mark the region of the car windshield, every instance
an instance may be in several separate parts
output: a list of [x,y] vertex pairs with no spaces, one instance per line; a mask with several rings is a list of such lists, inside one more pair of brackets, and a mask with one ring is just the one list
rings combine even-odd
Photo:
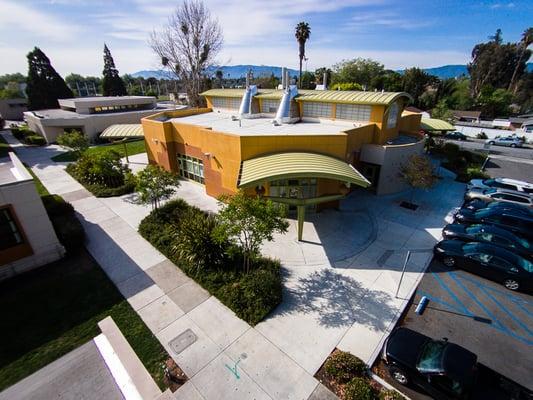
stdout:
[[423,347],[418,360],[416,367],[419,371],[424,372],[441,372],[443,368],[442,362],[444,350],[447,342],[439,341],[429,341]]
[[466,233],[472,235],[472,234],[476,234],[483,231],[482,230],[481,225],[473,225],[467,228],[466,229]]
[[517,237],[517,240],[524,248],[529,249],[531,247],[529,241],[525,239]]
[[462,248],[464,253],[467,254],[475,252],[479,250],[479,244],[477,243],[468,243],[464,245],[463,246]]
[[497,191],[497,189],[493,188],[489,189],[487,189],[483,192],[486,194],[490,194],[498,192]]
[[533,273],[533,263],[519,256],[518,261],[519,259],[518,263],[524,270],[530,273]]
[[483,183],[484,184],[488,186],[491,186],[494,182],[495,184],[495,180],[493,179],[486,179],[482,181]]
[[475,213],[476,218],[480,218],[485,217],[492,215],[492,210],[488,209],[483,209],[485,210],[480,210]]

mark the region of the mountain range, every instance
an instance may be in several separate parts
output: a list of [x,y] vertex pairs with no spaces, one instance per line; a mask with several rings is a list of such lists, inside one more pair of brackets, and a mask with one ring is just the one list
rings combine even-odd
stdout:
[[[281,67],[276,66],[254,65],[235,65],[231,66],[213,67],[209,72],[214,75],[215,71],[219,69],[223,71],[224,78],[231,79],[241,78],[246,76],[247,71],[251,69],[255,77],[264,76],[269,76],[273,74],[278,77],[281,77]],[[443,79],[459,77],[468,74],[467,65],[446,65],[438,67],[423,69],[428,73]],[[130,74],[136,78],[142,77],[146,79],[152,77],[159,79],[170,79],[172,78],[169,72],[164,70],[143,70]],[[290,76],[298,76],[298,71],[293,69],[289,69]],[[527,70],[533,73],[533,63],[527,63]],[[405,70],[397,70],[401,74]]]

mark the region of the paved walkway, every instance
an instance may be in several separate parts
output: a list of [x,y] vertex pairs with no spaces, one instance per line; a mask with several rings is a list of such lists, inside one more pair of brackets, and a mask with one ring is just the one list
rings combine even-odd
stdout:
[[[431,250],[451,209],[458,203],[465,186],[444,178],[433,191],[417,193],[414,201],[422,206],[415,212],[403,209],[398,204],[410,194],[376,197],[364,191],[356,191],[342,203],[341,211],[327,211],[308,218],[304,230],[304,243],[297,243],[294,220],[289,233],[264,246],[263,253],[281,259],[284,267],[285,290],[283,303],[264,321],[252,328],[177,269],[136,232],[139,221],[149,212],[149,208],[135,204],[133,195],[107,199],[96,199],[65,172],[62,166],[49,161],[58,151],[54,145],[43,148],[17,148],[20,157],[29,164],[50,191],[61,195],[73,204],[88,233],[87,248],[191,380],[175,393],[176,398],[193,399],[289,399],[326,398],[313,375],[335,347],[351,352],[371,364],[389,331],[394,325],[415,288],[431,256]],[[215,200],[205,195],[202,186],[184,181],[176,195],[203,209],[216,210],[218,206]],[[179,353],[174,339],[190,329],[197,341]],[[407,249],[413,251],[397,298],[395,294]],[[143,154],[132,159],[138,166],[143,164]],[[5,136],[11,142],[17,142],[9,135]]]

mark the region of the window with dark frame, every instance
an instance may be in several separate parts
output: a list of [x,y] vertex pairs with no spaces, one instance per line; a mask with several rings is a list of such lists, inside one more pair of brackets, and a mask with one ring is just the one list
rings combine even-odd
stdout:
[[22,234],[19,229],[12,213],[9,208],[2,208],[0,211],[0,250],[5,250],[18,245],[22,244],[24,241]]

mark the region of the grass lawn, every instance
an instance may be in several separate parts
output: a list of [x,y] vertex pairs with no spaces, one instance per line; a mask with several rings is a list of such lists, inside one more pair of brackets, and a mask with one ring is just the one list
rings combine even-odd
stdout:
[[0,284],[0,318],[2,325],[0,332],[0,384],[0,391],[90,340],[100,333],[97,323],[107,316],[111,316],[152,376],[161,388],[165,389],[161,364],[169,357],[157,339],[150,331],[89,254],[83,249],[80,253],[6,281]]
[[[95,154],[104,152],[108,150],[113,150],[119,153],[123,157],[125,156],[124,147],[123,143],[117,143],[115,144],[109,144],[94,146],[89,148],[87,152],[91,154]],[[144,139],[127,142],[126,144],[128,155],[132,155],[141,153],[146,152],[145,144]],[[52,157],[52,160],[56,162],[69,162],[76,161],[78,157],[75,153],[70,152],[66,152]]]
[[0,138],[0,157],[8,157],[8,152],[11,151],[12,151],[10,146],[9,145],[1,135]]
[[27,170],[31,175],[33,177],[38,194],[42,197],[42,196],[46,196],[50,194],[49,192],[38,178],[31,169],[31,168],[24,164]]

